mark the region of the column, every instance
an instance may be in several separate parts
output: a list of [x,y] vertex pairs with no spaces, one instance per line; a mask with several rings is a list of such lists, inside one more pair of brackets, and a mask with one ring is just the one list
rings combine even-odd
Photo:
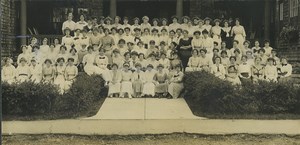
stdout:
[[116,16],[117,12],[117,0],[110,0],[110,17],[114,18]]
[[264,28],[265,26],[264,33],[264,39],[270,39],[270,2],[269,0],[265,0],[264,15]]
[[183,15],[183,0],[177,0],[176,9],[176,16],[180,19]]
[[27,34],[27,2],[28,1],[24,0],[19,1],[21,2],[20,8],[21,6],[20,15],[20,27],[21,41],[21,45],[26,45],[27,43],[27,36],[26,38]]
[[279,31],[280,28],[279,27],[280,19],[279,21],[280,17],[279,19],[280,15],[279,0],[276,0],[276,4],[275,5],[276,9],[275,14],[275,48],[279,47],[278,46],[279,36],[280,31],[279,33],[280,29]]

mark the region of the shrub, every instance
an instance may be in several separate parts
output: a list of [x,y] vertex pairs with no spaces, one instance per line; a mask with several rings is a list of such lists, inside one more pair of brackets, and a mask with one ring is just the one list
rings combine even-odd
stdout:
[[60,116],[69,117],[78,116],[80,113],[88,110],[90,106],[92,106],[99,102],[100,95],[104,96],[105,93],[104,88],[104,82],[101,76],[89,76],[84,73],[83,74],[79,74],[76,80],[72,85],[69,91],[62,95],[59,94],[59,88],[55,85],[43,83],[36,84],[32,82],[26,82],[19,84],[12,84],[2,83],[2,101],[3,115],[18,115],[22,116],[26,115],[30,116],[35,115],[51,115],[55,117],[62,117]]
[[55,98],[59,95],[56,87],[50,84],[36,84],[32,82],[24,82],[20,84],[14,84],[10,85],[6,83],[2,84],[3,113],[6,114],[34,114],[47,113],[51,111],[52,109]]
[[257,84],[253,84],[252,82],[248,81],[243,82],[243,86],[234,86],[230,83],[226,81],[220,79],[209,73],[205,72],[192,72],[186,74],[183,80],[186,91],[185,98],[191,108],[193,112],[197,112],[203,114],[223,114],[227,115],[250,114],[270,114],[289,113],[294,114],[299,113],[300,92],[300,88],[298,88],[289,83],[273,83],[262,81]]
[[69,91],[66,92],[63,96],[59,97],[56,101],[57,107],[56,106],[57,111],[62,111],[79,112],[86,111],[95,101],[100,99],[101,94],[100,93],[104,92],[104,82],[101,76],[99,75],[88,76],[87,74],[83,73],[81,73],[76,79],[74,83],[72,85]]

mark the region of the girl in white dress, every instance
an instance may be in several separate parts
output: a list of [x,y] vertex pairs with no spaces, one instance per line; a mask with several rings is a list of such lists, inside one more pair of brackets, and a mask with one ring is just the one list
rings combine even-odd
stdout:
[[80,29],[76,29],[75,32],[75,36],[73,38],[73,43],[74,47],[77,51],[82,49],[81,42],[81,30]]
[[57,61],[58,65],[56,67],[56,71],[55,71],[56,73],[54,81],[54,84],[58,86],[59,88],[60,93],[63,94],[65,90],[66,84],[65,75],[66,65],[65,67],[65,62],[64,58],[58,58]]
[[29,65],[28,67],[27,62],[25,58],[21,58],[19,63],[20,63],[16,69],[16,79],[18,83],[21,83],[29,80],[30,74],[31,76]]
[[52,64],[52,61],[50,59],[46,59],[44,63],[45,65],[42,69],[43,82],[48,83],[53,83],[55,74],[55,70]]
[[60,48],[60,51],[56,58],[56,59],[59,58],[64,58],[64,60],[67,60],[69,56],[69,52],[68,54],[66,46],[62,45]]
[[120,51],[118,49],[114,49],[113,52],[112,59],[112,63],[114,63],[118,65],[119,66],[121,66],[123,64],[124,60],[124,58],[120,55]]
[[217,56],[218,57],[215,57],[214,61],[214,65],[211,66],[211,73],[215,75],[217,77],[221,79],[225,79],[225,75],[226,73],[225,68],[221,61],[221,57]]
[[247,56],[243,55],[241,58],[241,62],[238,67],[239,76],[242,80],[245,79],[247,80],[251,78],[251,66],[249,63],[248,65]]
[[145,71],[147,67],[148,63],[146,59],[145,61],[145,54],[144,53],[140,53],[138,56],[138,63],[142,64],[141,65],[141,70]]
[[31,75],[30,80],[35,83],[40,83],[42,79],[42,67],[39,63],[38,65],[35,59],[31,59],[31,63],[30,68]]
[[215,26],[212,27],[211,31],[214,42],[217,42],[218,43],[218,47],[216,48],[220,49],[220,45],[222,41],[221,38],[221,33],[220,20],[218,19],[216,19],[214,20]]
[[198,55],[198,51],[199,50],[195,49],[193,50],[192,51],[192,55],[189,59],[187,66],[189,67],[186,68],[186,72],[198,71],[200,70],[199,66],[200,60]]
[[122,74],[121,87],[120,97],[123,98],[128,96],[128,98],[132,98],[133,91],[132,90],[132,82],[131,80],[132,76],[132,72],[129,70],[130,66],[128,63],[124,63],[123,66],[123,71],[120,73]]
[[211,36],[211,32],[212,26],[210,25],[211,19],[207,17],[204,19],[204,22],[203,29],[208,31],[209,33],[208,32],[209,36]]
[[94,52],[93,48],[94,49],[92,46],[88,46],[87,51],[89,52],[83,57],[83,61],[82,61],[84,68],[85,74],[86,72],[89,76],[90,75],[94,74],[97,68],[98,67],[94,65],[95,61],[95,54],[92,52]]
[[201,37],[201,32],[199,31],[195,31],[194,33],[194,37],[191,42],[192,48],[198,50],[199,51],[202,47],[203,43],[202,45],[203,41]]
[[15,78],[16,74],[15,76],[16,71],[15,67],[11,64],[10,59],[11,58],[4,58],[3,60],[5,64],[2,68],[1,71],[1,80],[4,82],[8,82],[6,83],[11,84],[15,82]]
[[140,63],[136,63],[135,66],[135,71],[133,72],[131,82],[132,80],[132,85],[133,93],[134,97],[140,98],[142,93],[143,87],[143,79],[142,77],[144,72],[140,69],[142,69],[142,65]]
[[287,59],[286,58],[282,58],[281,61],[281,65],[279,66],[278,75],[280,79],[279,78],[279,82],[287,82],[291,79],[292,71],[292,65],[288,63]]
[[68,58],[69,60],[69,58],[73,58],[74,60],[74,65],[77,66],[78,66],[79,62],[78,61],[78,54],[76,49],[74,48],[73,47],[70,51]]
[[88,23],[85,21],[85,18],[83,14],[81,14],[80,17],[80,21],[77,22],[75,28],[78,29],[83,30],[84,27],[87,26]]
[[175,71],[171,76],[169,83],[168,90],[168,92],[170,96],[167,98],[171,99],[171,98],[175,99],[179,97],[180,97],[180,95],[184,87],[182,81],[184,75],[182,71],[181,70],[181,65],[176,65],[175,67]]
[[162,18],[161,23],[162,21],[161,32],[164,28],[166,31],[167,32],[169,32],[168,20],[166,18]]
[[68,64],[65,69],[65,74],[66,84],[65,89],[66,91],[70,89],[69,88],[73,85],[72,84],[75,80],[78,74],[78,69],[74,64],[74,60],[73,58],[69,58],[68,60]]
[[60,49],[61,45],[60,42],[58,38],[55,38],[54,40],[55,52],[57,55],[60,51]]
[[111,97],[119,97],[120,93],[121,83],[120,83],[122,79],[122,75],[120,71],[118,69],[118,65],[114,63],[113,63],[111,67],[112,67],[112,70],[110,70],[111,79],[108,82],[109,89],[108,92],[108,96]]
[[147,64],[147,69],[143,75],[142,76],[142,77],[144,81],[143,89],[142,94],[141,96],[148,97],[154,97],[155,93],[155,86],[154,82],[155,83],[154,79],[153,79],[156,72],[157,71],[153,70],[153,66],[154,65],[150,64],[148,66]]
[[52,60],[50,61],[55,62],[57,58],[58,53],[56,53],[54,44],[50,44],[50,48],[49,53],[48,53],[46,58]]
[[232,65],[230,67],[229,65],[226,76],[226,80],[230,82],[234,85],[240,85],[241,83],[240,78],[238,76],[238,71],[236,67],[237,66]]
[[266,81],[273,82],[277,82],[278,72],[277,73],[277,68],[274,64],[275,60],[272,58],[268,58],[267,61],[267,65],[265,66],[264,73]]
[[74,44],[74,40],[72,36],[70,34],[71,30],[68,28],[67,28],[63,31],[65,32],[65,36],[61,38],[63,39],[62,40],[61,45],[65,45],[67,49],[68,52],[70,50],[72,45]]
[[42,46],[41,44],[39,51],[42,63],[43,61],[44,63],[44,61],[47,57],[48,54],[50,50],[50,48],[48,44],[48,39],[46,38],[44,38],[42,42]]
[[231,36],[234,36],[234,40],[237,40],[239,43],[239,48],[242,48],[243,46],[244,40],[245,42],[246,33],[244,27],[240,25],[240,22],[238,18],[235,20],[235,24],[237,25],[233,26],[231,33]]
[[19,64],[21,58],[24,58],[29,64],[30,62],[28,61],[30,61],[32,56],[31,53],[28,53],[28,47],[26,45],[22,45],[21,47],[22,53],[18,55],[17,62]]
[[254,47],[252,47],[253,55],[254,57],[258,56],[258,51],[261,49],[260,44],[258,40],[255,40]]

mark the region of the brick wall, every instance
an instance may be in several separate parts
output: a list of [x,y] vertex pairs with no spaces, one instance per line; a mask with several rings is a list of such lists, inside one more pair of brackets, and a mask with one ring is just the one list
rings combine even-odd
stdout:
[[103,0],[85,0],[84,3],[85,6],[89,8],[90,8],[91,16],[96,16],[98,17],[103,15]]
[[1,57],[12,56],[14,51],[15,51],[16,47],[15,35],[16,31],[15,26],[16,28],[16,13],[15,2],[11,0],[1,0],[1,42]]

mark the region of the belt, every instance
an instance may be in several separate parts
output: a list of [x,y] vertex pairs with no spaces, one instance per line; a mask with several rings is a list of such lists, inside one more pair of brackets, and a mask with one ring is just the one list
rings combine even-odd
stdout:
[[28,76],[28,74],[19,74],[19,76]]

